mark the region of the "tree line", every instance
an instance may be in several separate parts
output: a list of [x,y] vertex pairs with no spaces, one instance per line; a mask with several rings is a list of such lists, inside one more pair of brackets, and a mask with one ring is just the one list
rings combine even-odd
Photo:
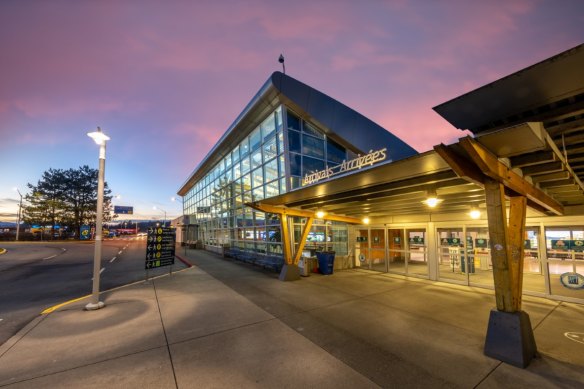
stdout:
[[[67,227],[69,231],[75,231],[79,237],[81,225],[95,224],[96,217],[98,170],[85,165],[75,169],[50,169],[44,172],[41,178],[36,185],[27,184],[29,191],[25,196],[27,204],[22,206],[23,216],[23,221],[31,225],[48,226],[54,231],[56,226]],[[112,209],[111,198],[111,191],[104,182],[104,198],[103,221],[111,220],[110,213]]]

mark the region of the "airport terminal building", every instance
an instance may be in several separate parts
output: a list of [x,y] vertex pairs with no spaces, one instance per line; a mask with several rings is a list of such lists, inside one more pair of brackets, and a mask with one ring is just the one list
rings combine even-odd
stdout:
[[304,257],[312,257],[318,251],[335,251],[335,269],[353,268],[497,289],[505,251],[510,259],[519,254],[523,293],[567,301],[584,302],[584,133],[584,45],[579,46],[439,105],[433,109],[456,128],[473,132],[452,145],[437,145],[431,150],[420,153],[386,130],[349,107],[281,72],[274,72],[177,192],[184,200],[186,241],[199,242],[205,249],[223,253],[230,249],[258,259],[280,257],[289,271]]

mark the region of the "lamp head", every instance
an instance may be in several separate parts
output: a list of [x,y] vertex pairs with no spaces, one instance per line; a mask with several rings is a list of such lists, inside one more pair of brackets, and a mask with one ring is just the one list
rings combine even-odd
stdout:
[[94,140],[97,145],[100,145],[105,144],[106,141],[110,140],[110,137],[109,137],[103,133],[100,127],[97,127],[97,131],[87,133],[88,136]]
[[283,54],[280,54],[279,59],[278,57],[278,62],[282,64],[284,63],[284,58]]

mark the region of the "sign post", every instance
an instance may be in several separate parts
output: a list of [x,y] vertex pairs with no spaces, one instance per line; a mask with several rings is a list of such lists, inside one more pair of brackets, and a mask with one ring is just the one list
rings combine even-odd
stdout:
[[154,227],[148,229],[146,254],[145,269],[147,272],[147,280],[148,278],[148,271],[151,269],[171,265],[170,272],[172,271],[172,265],[174,264],[176,232],[174,228],[164,227]]

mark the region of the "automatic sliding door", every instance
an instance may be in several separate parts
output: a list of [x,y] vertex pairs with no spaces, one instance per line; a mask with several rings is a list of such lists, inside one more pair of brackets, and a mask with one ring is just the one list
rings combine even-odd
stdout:
[[378,229],[372,228],[370,231],[370,257],[371,269],[378,271],[385,272],[387,271],[385,257],[386,250],[385,239],[385,229]]

